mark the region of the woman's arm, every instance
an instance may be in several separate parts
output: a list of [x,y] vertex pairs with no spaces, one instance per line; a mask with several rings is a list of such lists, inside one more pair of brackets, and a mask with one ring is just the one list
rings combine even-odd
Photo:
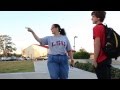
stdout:
[[36,39],[39,43],[40,39],[31,28],[27,27],[25,28],[28,29],[28,32],[31,32],[35,39]]
[[69,52],[68,50],[68,55],[70,58],[72,66],[74,66],[73,54],[72,50],[70,50]]

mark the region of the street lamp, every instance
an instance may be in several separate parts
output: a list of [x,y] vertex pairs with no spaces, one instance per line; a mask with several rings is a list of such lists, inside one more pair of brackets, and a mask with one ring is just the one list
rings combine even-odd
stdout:
[[75,38],[79,38],[76,36],[74,36],[74,47],[73,45],[74,49],[75,51]]

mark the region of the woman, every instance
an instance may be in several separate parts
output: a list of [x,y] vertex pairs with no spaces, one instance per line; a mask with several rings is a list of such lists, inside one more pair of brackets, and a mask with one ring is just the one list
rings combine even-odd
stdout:
[[68,54],[71,60],[71,64],[73,65],[74,63],[72,51],[71,46],[67,37],[64,29],[61,29],[60,25],[56,24],[53,24],[51,28],[51,29],[53,36],[47,36],[43,38],[39,38],[34,32],[31,28],[27,28],[29,32],[31,32],[36,40],[42,45],[48,45],[49,47],[48,58],[48,62],[47,64],[51,79],[68,79],[69,65],[68,60],[68,56],[67,56]]

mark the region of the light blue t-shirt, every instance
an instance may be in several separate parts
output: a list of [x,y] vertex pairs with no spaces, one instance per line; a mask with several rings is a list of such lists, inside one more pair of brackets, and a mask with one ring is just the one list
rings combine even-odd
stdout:
[[58,36],[47,36],[43,38],[40,38],[39,43],[43,46],[44,45],[48,45],[49,47],[49,49],[48,54],[55,55],[59,54],[63,55],[66,54],[67,51],[72,50],[70,43],[67,37],[62,35]]

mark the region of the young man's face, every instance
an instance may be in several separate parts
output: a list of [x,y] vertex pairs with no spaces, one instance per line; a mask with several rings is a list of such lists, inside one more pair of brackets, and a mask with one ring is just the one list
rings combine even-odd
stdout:
[[94,15],[92,15],[92,20],[93,24],[97,24],[98,21],[100,21],[100,18],[98,18]]

